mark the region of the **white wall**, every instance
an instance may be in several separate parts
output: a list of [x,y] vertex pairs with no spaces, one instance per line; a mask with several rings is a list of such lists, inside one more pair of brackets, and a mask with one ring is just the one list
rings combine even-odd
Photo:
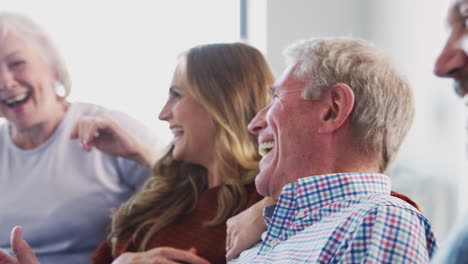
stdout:
[[70,100],[91,102],[126,112],[145,123],[167,143],[172,137],[166,123],[157,119],[158,114],[166,100],[177,56],[183,51],[197,44],[216,42],[239,41],[239,0],[176,0],[164,1],[142,0],[129,1],[119,0],[85,0],[73,1],[51,0],[1,0],[0,11],[14,11],[28,15],[44,27],[55,41],[65,58],[72,76],[73,87]]

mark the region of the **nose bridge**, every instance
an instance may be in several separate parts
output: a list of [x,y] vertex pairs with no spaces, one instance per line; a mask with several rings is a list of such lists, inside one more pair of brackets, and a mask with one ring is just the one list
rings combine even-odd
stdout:
[[158,117],[161,120],[166,121],[168,120],[170,116],[169,101],[167,101],[164,105],[159,114]]
[[265,107],[257,113],[257,114],[250,122],[248,126],[248,130],[253,134],[257,134],[266,127],[266,119],[265,121],[266,114],[270,106],[267,106]]

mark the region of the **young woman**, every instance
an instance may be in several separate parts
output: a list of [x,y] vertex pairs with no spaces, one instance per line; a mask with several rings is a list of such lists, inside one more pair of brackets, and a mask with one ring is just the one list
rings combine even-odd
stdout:
[[[202,45],[192,48],[180,57],[169,91],[169,99],[159,115],[160,119],[168,122],[170,128],[174,134],[174,139],[167,152],[154,166],[153,175],[145,184],[143,189],[113,213],[112,229],[108,240],[101,245],[94,255],[94,263],[110,263],[124,252],[146,251],[147,257],[175,261],[192,262],[201,261],[196,255],[213,263],[225,263],[226,220],[262,198],[256,193],[253,182],[258,170],[257,139],[246,130],[248,123],[259,110],[269,102],[269,87],[274,80],[267,62],[258,50],[243,43]],[[141,258],[142,255],[126,254],[121,259]]]

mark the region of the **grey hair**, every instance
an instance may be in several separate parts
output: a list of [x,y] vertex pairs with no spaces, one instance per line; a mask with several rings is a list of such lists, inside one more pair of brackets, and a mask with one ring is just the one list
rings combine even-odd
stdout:
[[56,80],[63,85],[65,89],[65,93],[61,98],[66,98],[69,94],[71,90],[71,81],[69,73],[62,57],[52,41],[43,29],[29,18],[23,15],[9,12],[0,12],[0,40],[3,40],[8,34],[12,34],[27,41],[31,41],[38,49],[48,64],[54,71],[57,75]]
[[364,153],[379,154],[379,168],[382,173],[394,158],[414,119],[414,105],[412,92],[408,82],[396,69],[391,63],[387,55],[373,45],[365,41],[354,39],[338,38],[334,39],[312,39],[300,41],[291,45],[285,50],[284,54],[289,65],[298,65],[294,74],[297,79],[304,82],[305,86],[302,97],[307,100],[313,100],[317,99],[334,84],[343,83],[351,87],[355,96],[355,104],[350,116],[352,132],[357,140],[355,147]]

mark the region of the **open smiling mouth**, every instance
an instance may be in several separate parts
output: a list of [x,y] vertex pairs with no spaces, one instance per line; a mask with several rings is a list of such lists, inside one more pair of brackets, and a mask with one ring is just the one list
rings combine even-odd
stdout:
[[0,102],[1,103],[9,107],[14,107],[23,104],[28,101],[31,96],[31,94],[30,92],[26,92],[26,93],[21,94],[11,98],[5,99],[1,99]]
[[174,137],[177,137],[183,134],[183,129],[181,128],[172,128],[171,131],[173,133]]
[[275,146],[275,141],[271,140],[272,141],[267,141],[260,144],[259,145],[259,152],[260,156],[264,156],[272,150]]

